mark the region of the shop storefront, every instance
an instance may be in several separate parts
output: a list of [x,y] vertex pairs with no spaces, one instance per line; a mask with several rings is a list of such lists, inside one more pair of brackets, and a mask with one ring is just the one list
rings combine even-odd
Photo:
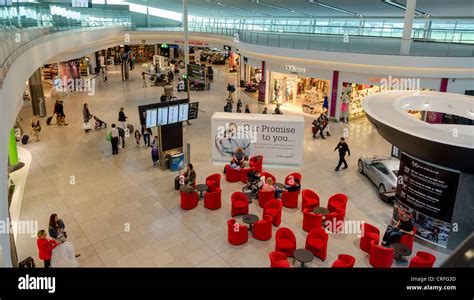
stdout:
[[297,111],[302,111],[309,114],[318,114],[322,112],[322,108],[325,96],[329,96],[330,86],[330,80],[324,79],[313,75],[314,71],[310,74],[303,68],[299,68],[292,66],[285,66],[284,69],[290,73],[271,72],[270,77],[270,89],[271,95],[270,99],[271,103],[285,106],[289,108],[293,108]]
[[[397,78],[390,76],[374,76],[362,74],[350,73],[341,73],[341,77],[339,81],[339,86],[337,99],[335,119],[338,121],[347,122],[365,117],[365,112],[362,107],[362,100],[366,97],[370,95],[388,90],[409,90],[414,89],[422,91],[433,91],[439,89],[440,79],[424,78]],[[415,111],[410,111],[409,114],[413,117],[422,120],[426,118],[421,112]]]

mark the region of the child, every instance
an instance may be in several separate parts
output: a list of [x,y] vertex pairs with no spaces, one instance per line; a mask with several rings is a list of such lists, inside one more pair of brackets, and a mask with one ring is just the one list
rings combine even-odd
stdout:
[[136,142],[137,148],[140,147],[141,135],[139,131],[137,130],[136,129],[134,134]]
[[37,240],[37,246],[39,250],[39,258],[44,261],[44,267],[46,268],[50,268],[51,262],[52,250],[59,245],[57,241],[46,239],[47,235],[45,230],[40,230],[37,234],[38,239]]
[[142,73],[143,86],[144,88],[147,87],[147,83],[146,74],[147,73],[143,72]]

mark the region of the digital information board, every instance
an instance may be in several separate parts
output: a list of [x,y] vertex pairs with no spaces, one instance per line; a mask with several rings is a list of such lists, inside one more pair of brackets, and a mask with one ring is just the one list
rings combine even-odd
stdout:
[[150,128],[158,126],[157,125],[157,109],[153,109],[151,110],[147,110],[146,113],[146,128]]
[[169,111],[168,112],[168,124],[177,123],[178,121],[179,110],[179,106],[178,105],[168,106]]
[[163,108],[158,108],[158,112],[157,123],[158,126],[167,125],[168,123],[168,107],[161,107]]
[[179,114],[178,121],[181,122],[188,120],[189,103],[184,103],[186,104],[180,104],[179,107]]

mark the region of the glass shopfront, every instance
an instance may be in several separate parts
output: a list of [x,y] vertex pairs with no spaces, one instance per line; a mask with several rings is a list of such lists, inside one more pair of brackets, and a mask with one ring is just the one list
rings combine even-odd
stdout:
[[346,122],[365,116],[365,112],[362,107],[362,101],[366,96],[382,91],[382,87],[377,85],[364,84],[344,82],[343,81],[342,88],[340,111],[341,111],[340,117],[341,121]]
[[309,114],[317,114],[321,113],[324,100],[324,96],[329,96],[330,85],[330,81],[316,78],[300,76],[296,74],[287,74],[272,72],[271,75],[271,102],[275,104],[279,104],[291,106],[293,105],[298,111],[302,111]]

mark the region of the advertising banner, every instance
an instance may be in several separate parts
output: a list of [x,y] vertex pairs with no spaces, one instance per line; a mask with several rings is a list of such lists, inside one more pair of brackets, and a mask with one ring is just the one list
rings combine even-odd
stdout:
[[247,157],[258,155],[263,155],[265,164],[288,165],[301,165],[303,156],[304,118],[300,116],[272,115],[256,114],[227,113],[216,112],[212,117],[211,125],[212,127],[212,157],[214,161],[228,162],[237,148],[241,147],[244,151]]
[[397,200],[395,208],[407,210],[412,213],[417,236],[436,244],[446,247],[448,237],[451,225],[453,211],[460,173],[458,171],[445,168],[429,163],[423,161],[402,152],[400,160],[400,165],[396,195]]

